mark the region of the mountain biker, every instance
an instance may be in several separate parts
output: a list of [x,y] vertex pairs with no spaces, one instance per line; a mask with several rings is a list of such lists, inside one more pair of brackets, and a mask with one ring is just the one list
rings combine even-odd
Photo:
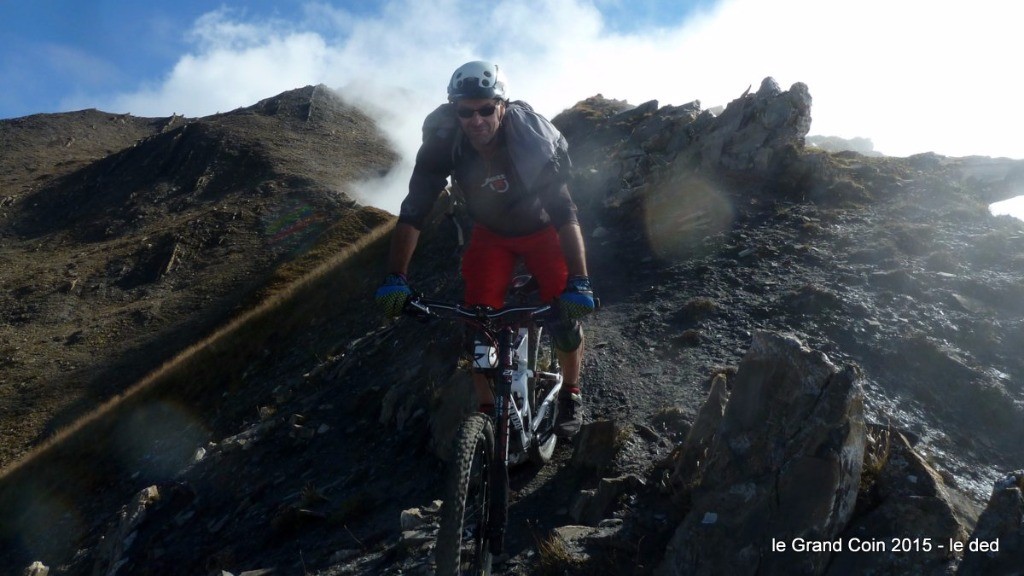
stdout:
[[[570,161],[566,140],[553,125],[524,102],[508,100],[505,73],[494,63],[473,60],[455,70],[447,87],[448,101],[425,118],[422,142],[391,242],[386,278],[374,296],[387,315],[398,316],[411,293],[406,274],[425,219],[446,185],[449,175],[460,190],[474,226],[461,266],[465,285],[464,304],[501,308],[515,265],[520,258],[539,283],[543,301],[557,301],[560,318],[549,326],[563,370],[564,383],[560,393],[556,434],[567,438],[577,434],[582,422],[580,379],[584,341],[579,319],[594,310],[595,302],[586,266],[584,242],[568,187]],[[474,384],[482,412],[493,411],[493,396],[484,375],[474,374]]]

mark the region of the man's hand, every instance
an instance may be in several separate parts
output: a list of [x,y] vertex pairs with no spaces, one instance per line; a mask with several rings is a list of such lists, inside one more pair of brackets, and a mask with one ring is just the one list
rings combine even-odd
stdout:
[[566,288],[559,297],[559,307],[562,318],[571,321],[577,320],[593,312],[596,306],[593,292],[588,276],[574,276],[569,278]]
[[375,301],[388,318],[395,317],[401,314],[406,303],[412,295],[412,291],[408,284],[404,275],[393,273],[387,275],[382,284],[375,293]]

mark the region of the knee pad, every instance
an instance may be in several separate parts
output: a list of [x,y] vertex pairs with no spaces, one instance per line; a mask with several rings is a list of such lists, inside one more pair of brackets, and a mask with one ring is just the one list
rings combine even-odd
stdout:
[[556,349],[562,352],[572,352],[579,348],[583,338],[582,325],[577,321],[568,322],[560,320],[548,325]]

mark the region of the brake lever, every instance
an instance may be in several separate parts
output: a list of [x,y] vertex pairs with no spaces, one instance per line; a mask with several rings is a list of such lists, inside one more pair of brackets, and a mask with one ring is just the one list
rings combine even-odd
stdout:
[[408,299],[403,309],[403,314],[410,316],[422,323],[426,323],[431,319],[432,315],[428,307],[419,302],[419,296],[417,295]]

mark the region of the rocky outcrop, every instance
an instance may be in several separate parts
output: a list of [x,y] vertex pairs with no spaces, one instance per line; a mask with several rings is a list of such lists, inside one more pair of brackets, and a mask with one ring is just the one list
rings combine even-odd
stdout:
[[[604,99],[599,95],[586,100],[555,118],[555,122],[571,141],[581,140],[584,153],[588,150],[587,140],[608,141],[614,134],[625,134],[629,137],[621,144],[618,156],[622,161],[622,175],[628,180],[630,175],[637,175],[640,164],[680,158],[689,165],[703,170],[750,171],[757,175],[765,176],[783,156],[783,151],[790,146],[801,147],[811,123],[811,97],[806,85],[798,82],[784,92],[771,77],[764,79],[758,91],[752,94],[748,91],[732,102],[717,116],[711,111],[702,109],[700,100],[678,106],[659,106],[656,100],[623,110],[620,102]],[[598,120],[604,120],[597,129],[593,124]]]
[[958,543],[964,542],[977,514],[972,504],[947,485],[940,475],[912,446],[906,435],[894,430],[877,428],[869,436],[870,454],[866,459],[858,516],[838,538],[844,548],[833,555],[826,574],[830,576],[852,576],[866,574],[881,576],[898,576],[908,574],[948,574],[956,567]]
[[675,469],[673,475],[676,483],[676,494],[688,496],[691,486],[688,484],[700,480],[701,466],[706,464],[708,453],[716,436],[716,431],[725,412],[729,397],[727,378],[721,374],[713,378],[708,397],[698,412],[697,417],[684,442],[675,453]]
[[958,576],[1019,576],[1024,573],[1024,495],[1024,470],[1019,470],[1006,476],[995,484],[991,497],[985,510],[979,518],[975,529],[965,547],[966,551]]
[[[799,160],[798,154],[811,123],[811,96],[806,85],[798,82],[784,92],[773,79],[768,76],[755,94],[748,91],[732,102],[717,116],[697,101],[678,106],[659,106],[656,100],[623,111],[621,102],[605,99],[599,95],[585,100],[556,117],[553,121],[574,145],[574,152],[585,163],[603,164],[601,173],[583,175],[586,179],[599,178],[608,192],[603,205],[613,208],[626,205],[663,179],[677,177],[683,172],[711,175],[743,173],[744,178],[763,179],[781,173],[795,171],[791,164]],[[596,148],[601,147],[606,155],[608,146],[614,147],[615,162],[595,162]],[[803,165],[796,172],[806,172],[809,168]]]
[[[851,518],[859,485],[865,444],[862,394],[859,373],[853,365],[839,370],[821,353],[810,350],[794,337],[770,333],[757,333],[739,368],[727,407],[712,437],[698,441],[707,445],[706,464],[696,468],[697,478],[674,478],[677,486],[695,486],[690,495],[691,506],[668,546],[665,558],[657,573],[664,576],[683,574],[820,574],[829,559],[828,551],[792,552],[792,544],[833,541]],[[778,546],[780,542],[791,548],[783,552]],[[693,469],[681,464],[676,471]]]
[[943,478],[913,446],[907,434],[889,427],[865,426],[859,368],[836,369],[823,354],[812,352],[792,337],[759,333],[741,364],[730,393],[726,376],[720,374],[713,379],[710,392],[683,444],[674,452],[673,499],[686,513],[669,544],[658,575],[718,574],[824,574],[828,576],[930,574],[953,574],[962,558],[959,574],[1014,574],[1020,564],[1023,473],[1015,473],[997,484],[989,506],[969,538],[979,510]]
[[690,152],[704,169],[742,170],[757,176],[769,175],[788,147],[801,147],[811,124],[811,98],[806,84],[796,83],[785,93],[772,78],[765,78],[757,92],[752,95],[747,93],[729,104],[714,123],[708,123],[707,131],[694,134],[695,150]]
[[123,557],[136,539],[137,534],[136,530],[146,517],[150,508],[160,501],[160,493],[158,487],[154,485],[141,490],[135,497],[132,503],[123,507],[119,516],[119,522],[109,530],[103,541],[93,572],[94,576],[115,576],[127,562]]

